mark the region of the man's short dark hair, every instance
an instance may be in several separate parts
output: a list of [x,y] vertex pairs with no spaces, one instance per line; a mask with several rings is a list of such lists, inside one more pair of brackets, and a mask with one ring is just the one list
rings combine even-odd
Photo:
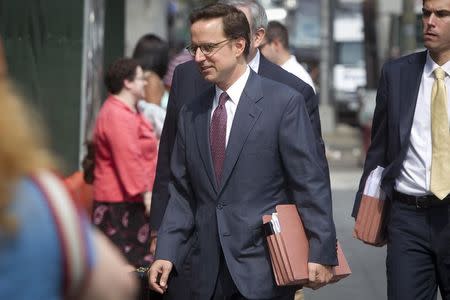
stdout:
[[136,60],[129,58],[121,58],[112,63],[108,69],[105,76],[105,84],[108,91],[112,94],[117,94],[123,89],[124,85],[124,80],[134,81],[136,74],[136,70],[139,64]]
[[289,49],[289,42],[288,31],[286,27],[284,25],[277,21],[270,21],[268,24],[266,32],[266,38],[268,43],[272,43],[274,40],[278,40],[282,44],[285,49]]
[[191,25],[200,20],[208,20],[218,18],[222,18],[223,25],[223,29],[225,37],[229,39],[233,39],[244,38],[246,43],[244,51],[245,58],[249,54],[250,40],[250,29],[248,21],[244,13],[238,9],[233,6],[224,4],[216,3],[217,4],[212,4],[196,10],[191,13],[190,18],[190,23]]

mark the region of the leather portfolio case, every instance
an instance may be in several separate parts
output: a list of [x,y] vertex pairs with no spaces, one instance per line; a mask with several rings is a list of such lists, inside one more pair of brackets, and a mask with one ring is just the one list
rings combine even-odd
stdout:
[[[309,243],[300,217],[298,213],[296,205],[292,204],[276,205],[276,214],[271,216],[267,215],[263,216],[264,229],[269,251],[276,284],[280,286],[289,285],[302,285],[308,283],[308,271]],[[338,242],[337,244],[337,252],[339,265],[333,268],[334,275],[331,281],[335,282],[351,274],[350,268]]]
[[379,166],[370,173],[366,181],[358,212],[356,218],[353,234],[354,237],[368,244],[378,246],[383,245],[386,241],[386,220],[388,208],[388,201],[385,200],[386,197],[381,189],[380,185],[383,168]]
[[386,240],[386,217],[387,205],[385,200],[365,195],[363,195],[361,201],[354,228],[353,236],[362,241],[368,244],[375,245],[383,245]]

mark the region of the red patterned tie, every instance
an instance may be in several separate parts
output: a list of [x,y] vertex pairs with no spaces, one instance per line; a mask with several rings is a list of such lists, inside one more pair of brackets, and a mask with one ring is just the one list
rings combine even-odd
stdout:
[[226,92],[223,92],[219,97],[219,103],[214,111],[211,122],[210,131],[211,152],[212,156],[213,162],[217,183],[220,184],[221,175],[222,173],[225,156],[226,135],[227,119],[227,114],[225,106],[226,102],[229,98]]

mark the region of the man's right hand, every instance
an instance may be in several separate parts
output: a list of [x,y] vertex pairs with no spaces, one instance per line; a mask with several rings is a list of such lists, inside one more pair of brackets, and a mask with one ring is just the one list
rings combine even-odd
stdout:
[[148,272],[149,282],[150,288],[158,293],[162,294],[168,289],[167,283],[169,275],[173,267],[172,262],[165,260],[156,260],[151,266]]

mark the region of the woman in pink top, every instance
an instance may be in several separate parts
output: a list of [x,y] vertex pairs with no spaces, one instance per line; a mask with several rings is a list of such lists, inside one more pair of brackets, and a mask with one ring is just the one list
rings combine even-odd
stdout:
[[146,83],[142,69],[135,60],[125,58],[114,62],[109,69],[105,77],[105,82],[110,95],[104,103],[97,117],[94,134],[95,156],[95,164],[93,188],[94,188],[93,223],[99,228],[119,247],[130,263],[135,266],[141,266],[151,264],[152,258],[148,250],[150,235],[148,217],[157,158],[157,140],[151,124],[142,116],[138,112],[136,108],[137,101],[145,96],[144,91]]

